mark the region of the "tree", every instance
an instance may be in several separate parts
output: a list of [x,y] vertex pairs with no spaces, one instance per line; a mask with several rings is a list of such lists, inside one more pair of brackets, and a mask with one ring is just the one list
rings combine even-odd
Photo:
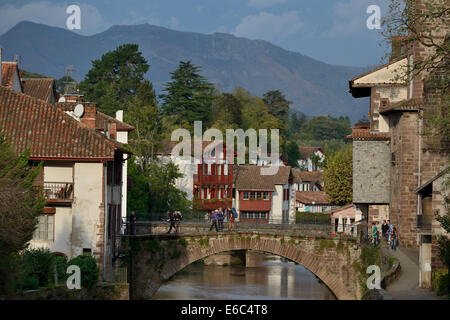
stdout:
[[331,155],[327,156],[326,166],[324,169],[324,190],[332,203],[341,206],[352,202],[352,148],[348,147],[345,151],[339,151]]
[[175,187],[175,179],[183,176],[172,162],[164,163],[158,159],[157,154],[162,149],[163,139],[163,129],[162,116],[157,104],[156,97],[152,84],[148,80],[144,80],[138,87],[137,94],[131,101],[125,119],[128,123],[135,127],[135,129],[130,136],[129,144],[134,155],[130,160],[128,168],[128,174],[133,180],[133,185],[129,192],[128,201],[128,209],[140,212],[162,212],[168,209],[178,208],[180,210],[189,210],[189,203],[186,199],[186,194]]
[[42,163],[35,167],[29,166],[29,151],[16,155],[4,136],[0,134],[0,295],[14,289],[13,284],[15,274],[17,271],[13,263],[15,255],[26,247],[32,236],[37,224],[37,216],[42,213],[45,201],[40,192],[33,187],[33,183],[35,179],[42,167]]
[[350,121],[348,117],[342,117],[336,118],[329,116],[317,116],[307,121],[303,126],[298,138],[305,141],[310,140],[331,140],[335,139],[344,140],[351,132],[350,125]]
[[219,122],[222,126],[224,125],[228,128],[239,128],[242,123],[242,116],[241,112],[242,106],[239,100],[231,94],[227,93],[222,93],[215,98],[212,104],[212,114],[211,118],[213,125],[212,127],[217,128],[215,124]]
[[301,157],[298,144],[294,141],[290,141],[287,145],[286,152],[288,162],[291,167],[298,168],[299,166],[298,161],[300,158]]
[[149,68],[147,61],[143,58],[141,52],[138,51],[138,45],[134,44],[126,44],[117,47],[115,50],[102,55],[101,59],[92,61],[92,67],[86,75],[84,80],[80,83],[79,88],[84,95],[86,100],[98,103],[99,110],[109,115],[113,116],[117,110],[126,108],[131,98],[136,96],[138,87],[144,79],[145,74]]
[[304,113],[300,112],[293,112],[291,116],[288,123],[287,136],[290,139],[295,137],[297,133],[301,130],[304,124],[307,120],[307,116]]
[[284,95],[280,90],[273,90],[267,92],[263,94],[263,100],[268,107],[269,113],[276,117],[276,118],[280,120],[283,125],[284,129],[286,129],[288,124],[289,116],[290,105],[292,102],[287,100]]
[[172,81],[167,82],[163,90],[166,94],[161,94],[163,114],[171,119],[173,123],[182,124],[182,120],[186,120],[189,125],[189,129],[193,130],[193,121],[203,121],[204,126],[210,124],[211,106],[214,96],[214,86],[210,83],[204,77],[199,74],[201,68],[192,64],[190,60],[186,62],[181,61],[177,69],[171,73],[171,77]]

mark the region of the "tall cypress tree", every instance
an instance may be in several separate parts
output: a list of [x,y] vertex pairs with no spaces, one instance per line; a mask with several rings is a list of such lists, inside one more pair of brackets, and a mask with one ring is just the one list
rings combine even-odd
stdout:
[[163,114],[171,118],[174,123],[181,124],[184,119],[191,126],[195,120],[200,120],[204,122],[204,126],[209,125],[211,113],[211,106],[214,95],[213,96],[214,89],[213,85],[207,81],[204,77],[199,74],[201,68],[192,64],[190,60],[186,62],[181,61],[177,69],[171,73],[171,80],[166,85],[163,91],[167,93],[159,95],[162,100],[162,110]]

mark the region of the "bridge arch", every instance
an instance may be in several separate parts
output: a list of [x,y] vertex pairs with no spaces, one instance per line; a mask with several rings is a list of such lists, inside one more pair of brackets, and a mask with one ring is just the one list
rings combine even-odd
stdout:
[[240,250],[254,250],[273,254],[283,257],[300,264],[317,276],[339,300],[351,300],[358,299],[358,287],[356,273],[353,267],[353,262],[359,258],[360,250],[355,248],[354,241],[345,239],[330,239],[296,236],[297,235],[283,236],[265,232],[242,232],[238,233],[210,234],[206,235],[196,234],[186,234],[174,236],[158,235],[136,236],[131,239],[133,250],[133,286],[132,295],[133,299],[150,299],[157,291],[164,281],[194,262],[218,253]]

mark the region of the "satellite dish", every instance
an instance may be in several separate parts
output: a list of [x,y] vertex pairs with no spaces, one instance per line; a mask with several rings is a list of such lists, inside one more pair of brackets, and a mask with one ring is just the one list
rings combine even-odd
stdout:
[[58,101],[58,102],[62,103],[66,102],[66,100],[64,96],[61,96]]
[[81,118],[83,116],[84,112],[84,106],[81,104],[77,104],[75,107],[73,112],[76,117]]

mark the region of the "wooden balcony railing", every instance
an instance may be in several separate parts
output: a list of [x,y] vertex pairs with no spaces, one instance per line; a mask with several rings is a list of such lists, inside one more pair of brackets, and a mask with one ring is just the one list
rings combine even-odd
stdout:
[[199,184],[206,185],[230,185],[233,183],[233,179],[232,175],[204,175],[198,176],[200,175],[194,175],[194,184],[199,185]]
[[42,187],[42,191],[46,200],[50,203],[65,202],[73,202],[73,183],[46,182],[41,185],[35,187],[37,188]]

